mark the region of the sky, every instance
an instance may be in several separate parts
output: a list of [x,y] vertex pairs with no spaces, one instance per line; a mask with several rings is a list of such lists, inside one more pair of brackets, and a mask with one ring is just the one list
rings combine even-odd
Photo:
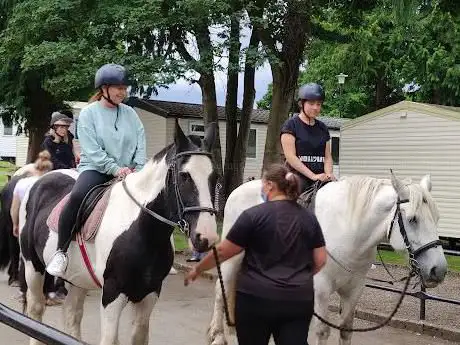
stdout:
[[[188,81],[184,79],[180,79],[173,84],[168,85],[168,89],[160,88],[158,94],[151,97],[153,99],[202,104],[202,97],[200,87],[195,83],[190,85]],[[256,95],[255,102],[261,99],[267,91],[269,85],[272,81],[272,76],[269,63],[265,62],[261,67],[256,70],[255,79],[255,83]],[[218,71],[215,74],[217,105],[225,105],[226,89],[227,77],[226,72]],[[240,40],[242,49],[248,47],[251,31],[246,25],[241,29],[241,36]],[[198,51],[196,47],[196,43],[193,36],[188,36],[189,44],[187,44],[187,49],[193,57],[198,57]],[[241,107],[242,103],[244,81],[243,80],[244,74],[242,71],[239,75],[238,100],[238,106]],[[210,27],[211,37],[213,41],[222,41],[218,34],[222,32],[222,28]],[[228,64],[228,58],[225,56],[215,58],[215,62],[219,62],[225,71]]]

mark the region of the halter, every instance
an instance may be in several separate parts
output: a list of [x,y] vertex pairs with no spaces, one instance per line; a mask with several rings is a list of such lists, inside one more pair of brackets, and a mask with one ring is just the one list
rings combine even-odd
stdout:
[[180,157],[196,155],[202,155],[212,157],[211,153],[203,151],[185,151],[176,154],[173,161],[168,170],[172,172],[173,182],[176,200],[178,217],[179,221],[175,222],[170,220],[147,208],[137,201],[128,189],[125,179],[122,182],[124,189],[128,195],[142,210],[160,221],[173,227],[179,227],[179,230],[189,238],[190,233],[190,228],[188,223],[185,218],[185,214],[193,212],[205,212],[213,214],[218,213],[215,209],[210,207],[192,206],[185,206],[180,192],[178,181],[178,170],[177,161]]
[[417,258],[419,255],[429,249],[437,247],[442,245],[442,242],[438,239],[425,244],[414,250],[412,245],[409,240],[404,224],[401,211],[400,204],[409,202],[408,198],[402,200],[398,197],[397,201],[394,215],[391,222],[387,238],[390,240],[396,219],[397,219],[399,227],[400,232],[402,236],[407,250],[409,254],[409,262],[411,267],[418,275],[420,270]]

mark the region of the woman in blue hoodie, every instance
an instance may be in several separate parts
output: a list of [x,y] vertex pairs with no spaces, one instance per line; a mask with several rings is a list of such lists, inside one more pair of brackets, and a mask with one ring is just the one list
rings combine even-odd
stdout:
[[127,95],[127,74],[124,67],[116,64],[106,64],[97,71],[95,77],[95,88],[99,90],[90,100],[90,104],[83,108],[78,119],[78,135],[81,148],[80,162],[78,166],[79,176],[72,190],[69,200],[61,214],[59,222],[59,228],[58,249],[46,269],[49,274],[59,277],[63,276],[67,267],[67,257],[66,252],[71,241],[71,232],[81,203],[89,190],[95,186],[109,181],[115,177],[124,177],[132,172],[141,170],[145,163],[145,137],[143,125],[135,111],[129,106],[122,103]]

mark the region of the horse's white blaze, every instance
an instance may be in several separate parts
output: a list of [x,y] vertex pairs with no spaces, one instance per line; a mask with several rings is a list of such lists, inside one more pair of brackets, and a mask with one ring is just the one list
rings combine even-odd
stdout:
[[[187,163],[183,166],[182,171],[189,173],[198,191],[198,198],[199,202],[198,206],[203,207],[213,208],[209,184],[209,178],[213,171],[212,161],[206,156],[196,155],[192,155]],[[200,212],[197,222],[196,229],[196,234],[200,234],[202,239],[207,239],[210,247],[218,241],[217,227],[215,215],[207,212]]]

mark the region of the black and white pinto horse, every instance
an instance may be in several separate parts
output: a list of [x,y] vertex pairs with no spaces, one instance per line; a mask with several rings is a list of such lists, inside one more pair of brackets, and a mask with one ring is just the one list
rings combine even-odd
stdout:
[[[64,303],[64,330],[80,340],[84,300],[88,290],[98,289],[98,281],[102,289],[101,312],[101,332],[100,345],[118,344],[118,327],[121,312],[129,302],[134,307],[131,345],[148,345],[149,318],[160,293],[163,281],[168,274],[173,262],[173,252],[170,240],[174,224],[180,224],[180,228],[186,233],[196,249],[201,252],[206,251],[218,241],[216,218],[213,203],[217,175],[210,154],[216,135],[216,124],[209,125],[204,139],[194,136],[185,136],[177,122],[174,142],[150,159],[141,171],[130,174],[122,181],[112,184],[106,208],[93,242],[86,242],[86,246],[96,279],[92,278],[89,269],[85,268],[78,244],[73,240],[68,251],[69,262],[64,279],[69,282],[67,298]],[[21,205],[20,216],[20,244],[25,266],[25,276],[28,287],[27,294],[27,314],[34,319],[41,321],[45,306],[42,290],[45,268],[57,247],[57,233],[49,230],[47,218],[60,200],[70,192],[77,174],[74,170],[56,170],[41,177],[30,189]],[[40,344],[32,338],[30,344]]]

